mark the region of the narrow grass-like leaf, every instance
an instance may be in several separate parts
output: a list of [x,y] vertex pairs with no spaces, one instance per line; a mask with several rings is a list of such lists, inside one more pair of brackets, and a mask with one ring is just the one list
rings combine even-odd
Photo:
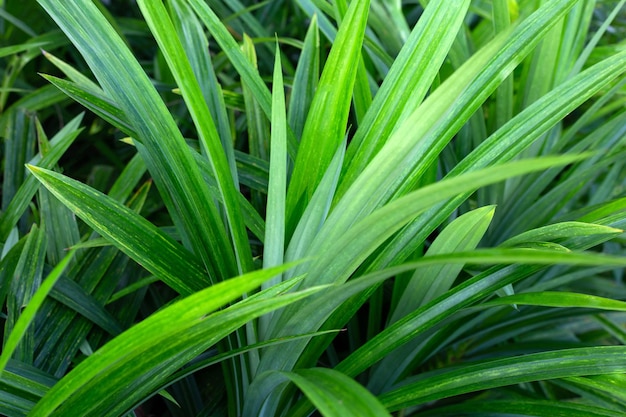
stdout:
[[[29,175],[14,196],[2,214],[0,214],[0,241],[4,242],[7,238],[11,230],[27,208],[40,183],[33,177]],[[44,156],[39,155],[30,162],[35,163],[45,168],[51,169],[58,161],[76,138],[80,132],[79,126],[83,115],[81,114],[71,121],[50,140],[51,148],[48,154]]]
[[4,211],[8,206],[25,179],[26,173],[23,168],[24,164],[32,158],[35,151],[36,135],[36,128],[35,117],[27,112],[26,109],[21,109],[14,113],[11,122],[11,129],[8,135],[3,142],[4,170],[4,174],[2,180],[2,196],[1,207]]
[[432,376],[422,375],[419,381],[413,382],[379,397],[380,401],[391,411],[455,395],[459,395],[500,386],[505,386],[527,382],[576,376],[621,373],[626,372],[626,364],[619,360],[626,352],[626,346],[603,346],[555,351],[487,361],[482,363],[465,365]]
[[181,294],[187,295],[205,287],[209,284],[208,278],[196,258],[171,238],[152,224],[128,208],[93,189],[60,174],[37,167],[28,166],[32,173],[60,200],[78,216],[102,235],[111,240],[113,244]]
[[[248,141],[249,153],[254,157],[267,161],[269,160],[269,141],[267,141],[269,129],[269,119],[264,113],[247,83],[244,81],[242,84],[246,116],[246,120],[248,135]],[[242,51],[253,67],[258,71],[257,56],[254,43],[251,38],[244,34],[242,45]]]
[[[363,56],[360,56],[356,67],[356,76],[353,91],[353,109],[357,123],[360,124],[363,118],[371,104],[372,100],[372,93],[370,87],[367,70],[364,61]],[[339,0],[335,2],[336,16],[336,21],[340,23],[344,18],[348,8],[347,0]],[[368,17],[368,22],[372,22],[371,21]]]
[[88,89],[78,84],[49,75],[41,74],[45,79],[65,94],[119,129],[129,136],[136,136],[135,132],[123,112],[109,98],[105,97],[103,92],[99,93]]
[[[496,91],[494,126],[495,131],[512,118],[513,112],[514,84],[514,80],[511,76],[504,80]],[[493,22],[495,34],[507,29],[511,24],[511,13],[510,6],[511,2],[508,0],[497,0],[493,2]]]
[[398,125],[421,104],[458,31],[461,26],[469,5],[469,1],[458,1],[453,3],[437,0],[429,3],[385,78],[373,101],[370,109],[360,124],[348,149],[344,174],[337,196],[342,195],[373,157],[381,148]]
[[60,278],[50,293],[51,297],[75,311],[112,335],[116,335],[122,332],[122,328],[118,322],[92,297],[79,285],[72,280]]
[[[240,208],[243,221],[250,231],[262,241],[264,236],[265,223],[259,214],[249,201],[240,193],[237,194],[237,200],[240,205]],[[215,189],[217,199],[221,202],[215,179],[212,175],[212,171],[209,162],[201,155],[195,152],[193,154],[195,160],[199,166],[207,184],[211,190]]]
[[[393,323],[413,311],[440,296],[450,289],[464,265],[462,264],[449,263],[416,269],[409,281],[403,289],[396,308],[389,319],[389,323]],[[487,206],[467,213],[456,219],[442,231],[429,247],[424,257],[455,252],[465,252],[475,249],[482,238],[493,217],[495,206]],[[388,355],[376,368],[372,375],[371,382],[368,388],[375,392],[381,392],[387,383],[394,380],[403,371],[403,367],[394,365],[401,363],[406,356],[406,352],[414,350],[419,341],[410,342]]]
[[[424,304],[438,297],[449,289],[464,265],[449,264],[445,266],[422,269],[412,276],[404,291],[389,322],[395,321]],[[444,229],[432,243],[425,255],[429,256],[454,252],[463,252],[475,249],[489,226],[495,210],[495,206],[487,206],[467,213],[457,219]]]
[[72,212],[63,205],[43,187],[39,192],[40,213],[46,220],[46,233],[48,236],[48,241],[47,258],[49,263],[56,266],[65,255],[66,250],[74,244],[80,242],[80,236],[77,222],[75,217]]
[[282,374],[298,386],[315,406],[324,417],[345,417],[352,416],[364,417],[368,416],[375,417],[391,416],[388,412],[372,394],[351,378],[331,369],[318,368],[304,369]]
[[317,15],[313,15],[305,39],[294,77],[288,111],[288,121],[298,141],[301,137],[308,112],[318,84],[320,61],[320,42],[317,22],[318,20]]
[[14,340],[7,350],[7,356],[0,361],[0,371],[14,352],[14,358],[29,364],[33,364],[33,354],[35,343],[35,329],[27,326],[37,310],[30,311],[25,319],[20,320],[24,312],[24,307],[28,305],[41,284],[47,243],[45,230],[39,229],[35,223],[29,232],[23,249],[14,270],[12,279],[7,284],[9,288],[6,306],[7,313],[4,328],[5,341],[9,344],[9,340],[15,332]]
[[14,273],[19,261],[19,259],[23,251],[28,235],[19,240],[17,238],[17,229],[15,229],[15,242],[9,242],[5,243],[2,253],[2,257],[0,260],[0,303],[4,305],[7,294],[8,294],[11,283],[14,279]]
[[[519,114],[481,144],[470,154],[451,170],[448,176],[454,176],[496,163],[510,160],[517,155],[536,138],[591,96],[609,83],[622,73],[626,67],[626,53],[611,57],[562,84]],[[417,219],[397,236],[392,241],[378,257],[374,265],[387,265],[391,262],[400,262],[408,257],[438,225],[448,217],[470,194],[467,194],[434,206],[423,216]]]
[[[504,268],[495,268],[477,276],[454,288],[443,296],[420,308],[387,328],[354,352],[336,368],[349,375],[356,375],[386,356],[387,354],[461,309],[472,304],[481,298],[492,295],[494,291],[526,275],[530,271],[537,271],[539,267],[523,265]],[[443,256],[450,262],[455,262],[455,256],[462,256],[465,263],[473,263],[475,259],[479,263],[490,263],[489,258],[496,259],[501,255],[507,254],[507,263],[539,264],[562,263],[571,263],[581,265],[605,265],[607,260],[604,255],[522,249],[500,249],[496,250],[478,251],[465,257],[461,254],[452,254]],[[438,256],[422,258],[421,263],[426,263],[435,260]],[[614,262],[619,263],[624,262],[624,258],[612,258]]]
[[39,287],[32,296],[20,316],[4,344],[3,350],[0,356],[0,374],[3,372],[8,362],[24,335],[27,329],[34,319],[36,314],[44,300],[55,284],[74,255],[74,251],[70,251],[62,261],[56,266]]
[[512,247],[523,243],[537,241],[552,241],[556,239],[560,239],[598,234],[615,235],[615,236],[624,232],[622,230],[610,227],[580,222],[564,222],[542,227],[525,232],[507,240],[500,245],[502,247]]
[[[137,1],[164,55],[181,91],[199,134],[201,145],[208,155],[212,172],[217,184],[223,204],[227,224],[235,251],[239,275],[252,269],[252,257],[237,198],[238,191],[235,185],[227,158],[214,123],[197,80],[190,63],[184,54],[184,50],[178,37],[172,35],[176,32],[163,4],[158,2]],[[223,229],[222,225],[218,224],[219,216],[213,205],[207,205],[202,208],[210,212],[211,230]],[[229,257],[219,259],[220,263],[228,262]],[[207,236],[202,239],[217,239],[213,236]]]
[[271,95],[269,90],[258,73],[242,53],[240,48],[219,18],[206,2],[199,0],[186,0],[192,7],[200,19],[204,24],[220,46],[240,75],[249,86],[259,104],[264,111],[267,117],[271,117]]
[[619,324],[615,323],[612,319],[608,318],[603,315],[597,315],[593,317],[614,337],[622,344],[626,345],[626,330],[622,329]]
[[76,84],[90,91],[99,93],[104,95],[104,91],[94,82],[89,78],[79,71],[64,61],[44,50],[42,51],[43,56],[60,70],[72,81]]
[[626,412],[626,394],[621,388],[625,381],[624,374],[611,374],[607,375],[600,375],[588,377],[572,377],[558,381],[558,385],[562,386],[580,395],[585,398],[590,398],[600,404],[605,403],[607,408],[611,407],[622,412]]
[[215,124],[235,182],[238,183],[238,174],[236,168],[232,136],[221,87],[217,79],[211,60],[211,56],[207,51],[209,47],[207,38],[200,21],[185,0],[171,0],[173,12],[171,16],[173,21],[176,26],[197,80],[199,83]]
[[[504,264],[527,263],[546,265],[556,263],[579,265],[589,265],[626,264],[626,259],[590,253],[557,252],[550,250],[512,249],[480,249],[470,252],[461,252],[423,257],[417,261],[375,272],[327,290],[327,298],[312,296],[307,305],[291,316],[289,321],[282,325],[287,329],[300,328],[305,321],[314,323],[315,328],[340,304],[347,298],[359,291],[363,291],[389,277],[413,270],[435,266],[442,266],[452,263],[477,264]],[[403,318],[380,333],[344,361],[338,365],[337,369],[351,376],[355,376],[378,361],[387,357],[391,352],[409,342],[417,335],[429,329],[445,317],[449,316],[462,307],[458,304],[469,305],[472,300],[457,294],[470,286],[471,282],[465,284]],[[274,361],[277,368],[290,366],[288,355],[282,355],[272,352],[284,362]],[[501,277],[498,273],[492,280],[485,280],[481,285],[492,285],[501,281]],[[296,342],[289,347],[299,352],[304,346],[301,342]],[[294,415],[302,415],[306,407],[301,404]],[[406,358],[399,358],[395,366],[404,367]],[[392,383],[393,381],[376,381],[381,385]],[[408,349],[407,355],[414,355],[413,349]],[[338,326],[344,326],[345,322],[334,322]],[[449,303],[440,302],[448,298]],[[394,375],[402,373],[399,369]],[[274,349],[269,347],[268,354]],[[485,293],[491,295],[493,290]],[[480,277],[471,281],[477,282]],[[406,330],[411,336],[404,334]]]
[[[274,65],[272,115],[271,125],[270,162],[269,181],[266,212],[266,233],[264,241],[263,264],[264,268],[280,265],[284,262],[285,244],[285,206],[287,183],[287,124],[280,52],[277,44]],[[261,287],[269,287],[281,281],[281,277],[279,276],[265,283]]]
[[322,226],[330,210],[333,197],[339,180],[341,167],[345,156],[345,144],[342,144],[338,149],[322,180],[313,195],[310,202],[307,206],[293,234],[286,252],[285,257],[286,261],[292,261],[304,257],[311,243],[314,240]]
[[603,310],[620,311],[626,311],[626,303],[621,301],[591,295],[566,292],[528,292],[499,298],[485,303],[480,304],[477,308],[488,308],[498,306],[515,304],[550,307],[573,308],[590,308]]
[[[266,270],[258,271],[228,280],[196,293],[163,309],[117,337],[79,365],[59,383],[40,401],[32,412],[33,417],[66,412],[83,415],[115,416],[127,411],[154,387],[158,386],[163,378],[234,330],[254,317],[304,297],[311,292],[295,293],[267,300],[262,299],[247,303],[245,308],[232,307],[214,314],[210,313],[258,286],[264,281],[285,270],[288,265]],[[119,378],[127,380],[125,384],[118,384]]]
[[575,402],[538,400],[498,400],[488,399],[490,400],[476,401],[444,407],[439,407],[433,410],[426,411],[419,414],[425,416],[462,416],[511,415],[528,416],[541,417],[618,417],[622,415],[622,412],[614,411],[592,405],[573,403]]
[[366,215],[392,197],[403,194],[414,187],[415,183],[432,163],[445,145],[470,117],[499,83],[514,67],[548,29],[555,23],[554,19],[566,13],[576,3],[571,0],[549,2],[526,20],[524,24],[501,34],[480,50],[458,70],[398,127],[384,146],[355,180],[336,205],[337,220],[333,227],[338,230],[353,223],[360,217]]
[[623,8],[626,3],[626,0],[622,0],[616,4],[614,8],[607,18],[596,32],[591,38],[578,58],[572,68],[570,75],[579,73],[582,68],[585,64],[590,55],[602,37],[603,34],[609,29],[611,24]]
[[[111,320],[110,315],[102,307],[120,283],[120,278],[127,274],[134,276],[139,275],[140,267],[132,263],[128,269],[135,268],[135,273],[127,269],[130,259],[114,247],[110,246],[94,250],[84,250],[67,272],[66,276],[77,283],[72,285],[72,300],[68,302],[70,309],[58,303],[47,303],[43,305],[41,314],[48,317],[47,326],[40,327],[38,334],[40,345],[36,362],[39,367],[59,377],[65,374],[72,360],[82,346],[83,341],[91,331],[90,342],[98,346],[101,333],[98,329],[93,329],[93,322],[115,334],[120,333],[120,325],[115,320],[122,321],[122,328],[134,321],[134,314],[130,319],[123,317],[128,309],[118,305],[114,311],[115,319]],[[137,166],[136,159],[131,161],[113,185],[111,195],[123,203],[139,181],[138,176],[146,167]],[[143,202],[142,197],[150,187],[143,185],[128,203],[131,210],[140,212]],[[131,311],[137,305],[138,301],[129,302]],[[51,295],[54,297],[59,293],[53,290]],[[97,304],[95,308],[89,307],[93,303]]]
[[301,204],[307,204],[321,180],[345,134],[356,73],[353,68],[358,65],[369,7],[369,0],[352,3],[343,21],[325,65],[305,124],[287,195],[287,210],[288,228],[292,231],[303,210]]
[[[321,257],[304,281],[314,282],[321,279],[324,284],[328,279],[339,282],[348,278],[347,271],[351,272],[377,247],[401,227],[420,213],[437,202],[462,193],[469,189],[474,190],[482,186],[495,183],[503,179],[535,171],[540,171],[554,165],[568,164],[568,161],[579,160],[581,156],[562,156],[547,158],[519,161],[488,168],[438,182],[417,190],[384,206],[353,226],[348,230],[328,230],[320,235],[310,250],[309,256],[319,253]],[[342,253],[342,262],[335,256]],[[330,228],[327,221],[326,229]]]
[[[142,146],[137,146],[151,173],[174,222],[179,229],[185,245],[200,259],[213,281],[236,275],[237,267],[231,245],[208,190],[188,148],[171,115],[142,68],[119,36],[92,2],[84,0],[73,0],[62,3],[46,0],[38,1],[73,42],[85,59],[105,92],[124,112],[133,127]],[[176,56],[180,57],[183,51],[178,51]],[[192,83],[193,75],[186,82]],[[189,107],[196,109],[192,101]]]
[[[335,234],[331,237],[324,236],[323,240],[316,241],[309,250],[309,257],[319,253],[319,259],[307,270],[308,274],[303,282],[304,286],[344,282],[349,276],[371,252],[402,226],[435,202],[443,200],[466,189],[494,183],[502,179],[532,171],[544,169],[556,163],[565,163],[572,160],[571,155],[562,157],[520,161],[486,169],[437,183],[423,188],[393,202],[380,209],[342,234]],[[286,369],[281,367],[285,363],[292,365],[299,353],[295,350],[288,355],[283,352],[279,355],[269,355],[263,358],[260,366],[261,370]],[[273,337],[278,337],[282,334],[284,324],[302,309],[297,303],[283,311],[279,320],[275,321]],[[317,330],[317,323],[309,323],[302,321],[300,329]],[[448,255],[451,262],[454,254]],[[319,242],[324,242],[321,248]],[[438,258],[434,256],[425,259]],[[315,326],[310,329],[308,325]],[[533,257],[531,253],[528,259]]]
[[25,416],[33,407],[37,401],[58,381],[36,368],[15,360],[10,360],[3,371],[0,375],[0,413],[9,416]]
[[0,48],[0,58],[3,58],[7,56],[15,54],[32,49],[39,48],[46,45],[48,42],[39,42],[35,43],[26,43],[4,47]]

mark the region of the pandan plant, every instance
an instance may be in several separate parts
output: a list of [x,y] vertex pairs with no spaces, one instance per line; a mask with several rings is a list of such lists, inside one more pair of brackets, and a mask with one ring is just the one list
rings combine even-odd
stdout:
[[361,416],[620,416],[626,414],[626,292],[623,282],[624,257],[626,128],[626,52],[623,40],[610,34],[623,33],[624,0],[610,4],[588,0],[423,0],[310,0],[257,2],[236,0],[138,0],[134,2],[87,0],[39,0],[21,5],[2,3],[2,78],[0,128],[3,139],[0,287],[4,328],[0,368],[0,413],[9,416]]

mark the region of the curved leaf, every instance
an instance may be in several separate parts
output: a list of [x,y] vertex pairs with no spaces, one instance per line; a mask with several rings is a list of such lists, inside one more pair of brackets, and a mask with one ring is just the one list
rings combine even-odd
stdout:
[[626,363],[620,359],[626,354],[626,346],[604,346],[597,347],[561,350],[503,359],[490,360],[475,364],[462,365],[451,370],[440,372],[433,376],[422,375],[419,381],[406,384],[379,397],[380,401],[391,411],[448,397],[496,387],[512,385],[527,382],[554,379],[574,376],[619,373],[626,372]]
[[299,387],[324,417],[378,417],[391,416],[388,412],[372,394],[352,379],[334,370],[322,368],[313,368],[281,373]]
[[100,234],[108,239],[117,247],[181,294],[188,295],[209,285],[208,277],[194,255],[190,253],[168,235],[129,208],[101,193],[79,182],[57,173],[29,165],[29,170],[62,202],[79,217]]

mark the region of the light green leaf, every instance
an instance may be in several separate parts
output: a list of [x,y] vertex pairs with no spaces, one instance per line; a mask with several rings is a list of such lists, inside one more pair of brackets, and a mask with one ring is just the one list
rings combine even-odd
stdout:
[[558,239],[591,235],[597,234],[617,235],[624,232],[622,230],[610,227],[580,222],[562,222],[527,231],[507,240],[500,245],[502,247],[511,247],[519,245],[523,243],[541,241],[550,241]]
[[187,295],[205,287],[209,284],[208,278],[196,258],[165,233],[130,209],[101,193],[63,175],[29,165],[31,171],[50,191],[79,217],[99,233],[111,240],[113,244],[181,294]]
[[371,107],[356,132],[347,152],[344,174],[338,193],[338,198],[342,195],[386,142],[396,128],[421,104],[446,56],[451,45],[461,27],[470,2],[465,0],[452,2],[439,0],[430,2],[391,67],[373,101]]
[[[83,415],[118,416],[131,409],[173,372],[224,337],[253,318],[306,296],[317,290],[289,294],[267,299],[257,299],[240,306],[236,304],[220,312],[211,313],[255,288],[264,281],[285,270],[289,265],[265,270],[257,271],[219,283],[168,306],[118,336],[80,364],[51,389],[32,411],[31,416],[43,416],[53,413]],[[119,380],[124,380],[125,384],[119,384]]]
[[626,372],[626,365],[619,358],[626,354],[626,346],[603,346],[596,347],[561,350],[525,355],[518,357],[490,360],[475,364],[462,365],[447,371],[439,372],[434,376],[422,375],[419,381],[405,384],[401,387],[379,397],[380,401],[391,411],[451,396],[463,394],[496,387],[512,385],[526,382],[547,380],[575,376],[620,373]]
[[[354,352],[336,368],[348,375],[356,375],[383,358],[393,350],[403,345],[461,309],[473,304],[482,298],[492,295],[494,291],[523,277],[540,268],[527,265],[518,265],[505,268],[495,268],[477,276],[452,289],[448,293],[413,312],[388,327]],[[560,263],[574,265],[604,266],[611,264],[616,266],[621,263],[626,263],[626,258],[610,257],[599,254],[530,249],[488,249],[465,253],[458,253],[421,258],[419,264],[426,265],[431,262],[445,259],[449,262],[457,262],[457,259],[469,264],[475,262],[481,264],[506,263],[543,265]]]
[[[462,264],[447,264],[449,265],[421,269],[414,274],[406,287],[390,320],[391,323],[419,307],[438,297],[450,288],[463,266]],[[486,231],[495,212],[495,206],[487,206],[467,213],[455,220],[443,230],[433,242],[424,256],[428,256],[458,252],[463,252],[475,249]]]
[[[252,257],[237,197],[238,193],[225,152],[222,146],[218,133],[191,65],[184,53],[184,49],[178,37],[164,5],[160,2],[150,2],[141,0],[138,3],[151,30],[154,35],[175,78],[186,103],[199,134],[200,142],[209,159],[213,177],[215,178],[223,205],[228,229],[234,246],[239,275],[252,269]],[[208,211],[212,230],[222,230],[223,226],[220,221],[218,212],[213,204],[208,204],[201,209]],[[228,257],[220,259],[213,257],[213,262],[227,263]],[[209,239],[220,241],[213,236],[203,236],[203,240]],[[185,198],[189,196],[178,195],[179,199]],[[227,244],[226,240],[222,241],[222,245]]]
[[626,302],[585,294],[580,294],[568,292],[531,292],[527,293],[521,293],[503,297],[487,302],[481,304],[476,308],[488,308],[498,306],[515,304],[550,307],[575,308],[588,308],[617,311],[626,311]]
[[376,417],[391,416],[387,411],[372,394],[352,379],[332,369],[314,368],[281,373],[298,386],[315,406],[324,417],[347,417],[351,416],[360,417]]
[[356,74],[353,68],[358,65],[369,7],[369,0],[352,2],[338,32],[323,70],[304,128],[287,195],[287,208],[288,230],[293,230],[305,207],[319,184],[346,132],[346,127]]
[[[263,258],[263,267],[266,268],[282,264],[285,250],[285,203],[287,183],[287,125],[280,53],[277,44],[276,58],[274,66],[272,114],[271,127],[271,142],[269,180],[266,213],[266,222]],[[268,282],[263,285],[270,286],[280,281],[279,278],[277,282]]]

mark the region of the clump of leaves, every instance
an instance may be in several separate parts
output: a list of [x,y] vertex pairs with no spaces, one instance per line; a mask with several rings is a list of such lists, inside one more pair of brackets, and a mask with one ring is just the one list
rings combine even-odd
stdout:
[[[198,0],[137,1],[140,17],[115,18],[100,2],[37,0],[61,30],[3,49],[4,56],[36,59],[43,44],[45,59],[65,76],[43,75],[49,84],[10,104],[0,120],[4,134],[3,204],[0,219],[0,299],[5,307],[3,352],[0,356],[0,410],[7,415],[140,415],[165,402],[161,415],[301,416],[317,411],[326,416],[441,415],[618,416],[626,410],[623,387],[626,296],[622,283],[626,205],[623,184],[626,52],[602,38],[626,2],[616,4],[590,33],[596,2],[569,0],[544,2],[433,0],[418,5],[376,1],[242,3]],[[61,159],[77,137],[95,137],[111,166],[91,170],[87,182],[75,180]],[[74,110],[66,96],[88,109],[93,128],[82,132],[83,115],[75,115],[49,140],[49,108],[62,105],[62,118]],[[20,78],[5,71],[5,88]],[[124,145],[102,145],[122,136]]]

